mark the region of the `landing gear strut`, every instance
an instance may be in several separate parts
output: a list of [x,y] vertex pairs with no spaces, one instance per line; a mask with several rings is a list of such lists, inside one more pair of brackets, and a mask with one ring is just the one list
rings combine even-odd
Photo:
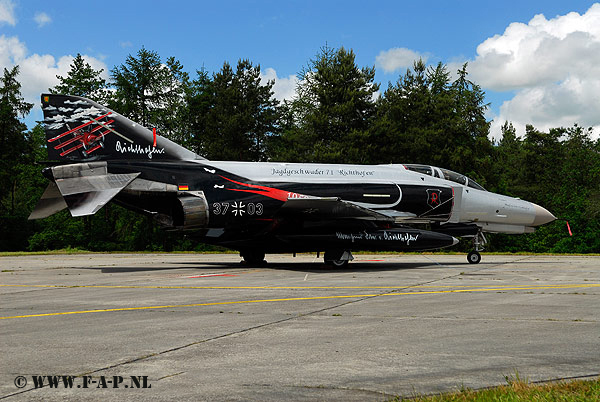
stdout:
[[345,268],[348,264],[348,263],[354,259],[350,251],[344,250],[327,250],[324,255],[324,260],[325,264],[330,265],[336,268]]
[[481,260],[481,256],[479,252],[484,250],[484,245],[488,242],[483,233],[480,229],[473,237],[473,242],[474,250],[467,254],[467,261],[472,264],[478,264]]
[[249,265],[261,265],[267,262],[263,259],[265,259],[265,253],[264,251],[256,250],[242,250],[244,251],[240,251],[240,255],[244,260],[245,263]]

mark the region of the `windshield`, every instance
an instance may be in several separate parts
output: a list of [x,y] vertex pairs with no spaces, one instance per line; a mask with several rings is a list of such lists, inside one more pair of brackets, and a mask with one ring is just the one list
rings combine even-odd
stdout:
[[420,173],[436,177],[438,176],[435,174],[436,170],[441,171],[444,179],[467,186],[473,188],[484,191],[486,191],[483,187],[473,180],[463,175],[447,169],[433,167],[433,166],[414,164],[408,164],[404,165],[406,169]]

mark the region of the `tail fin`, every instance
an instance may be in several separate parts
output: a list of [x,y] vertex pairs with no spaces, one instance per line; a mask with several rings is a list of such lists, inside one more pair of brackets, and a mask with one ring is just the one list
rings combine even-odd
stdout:
[[95,102],[85,98],[76,96],[48,94],[42,94],[41,98],[49,160],[80,161],[120,159],[167,160],[181,160],[204,159],[193,152],[171,141],[109,109]]

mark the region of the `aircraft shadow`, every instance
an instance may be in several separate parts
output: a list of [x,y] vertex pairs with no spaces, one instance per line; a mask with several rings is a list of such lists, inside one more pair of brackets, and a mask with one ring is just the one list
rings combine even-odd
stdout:
[[313,262],[301,262],[271,263],[252,265],[248,265],[242,262],[237,263],[225,262],[190,262],[178,262],[172,266],[162,267],[158,266],[138,267],[125,266],[97,267],[79,267],[76,269],[98,270],[102,273],[128,273],[141,272],[174,271],[184,269],[193,269],[197,273],[208,272],[206,273],[214,272],[215,269],[224,269],[226,274],[228,270],[240,270],[265,269],[277,271],[290,271],[310,273],[350,273],[373,272],[398,271],[416,269],[425,269],[432,270],[449,267],[426,261],[417,263],[413,262],[407,263],[396,262],[392,263],[378,262],[356,262],[350,263],[346,268],[337,268],[329,266],[317,261]]
[[74,267],[74,269],[94,270],[98,270],[102,273],[122,273],[145,272],[152,271],[175,270],[179,270],[186,267],[177,266],[163,267],[154,267],[156,266],[148,267],[129,267],[125,266],[121,267],[117,266],[112,266],[110,267]]

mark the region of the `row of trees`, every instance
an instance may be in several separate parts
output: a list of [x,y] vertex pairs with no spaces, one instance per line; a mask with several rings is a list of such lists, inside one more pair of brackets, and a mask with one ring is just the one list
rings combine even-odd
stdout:
[[[241,59],[234,68],[227,62],[214,74],[201,68],[192,78],[174,57],[163,60],[157,53],[144,48],[111,70],[109,83],[78,54],[68,72],[51,91],[89,97],[146,126],[210,159],[223,160],[355,163],[423,163],[445,167],[471,176],[490,190],[524,198],[545,206],[559,217],[570,220],[575,233],[571,238],[561,223],[550,224],[529,236],[493,236],[491,246],[494,250],[517,251],[600,252],[600,142],[592,140],[591,130],[576,126],[540,132],[530,125],[521,138],[509,122],[504,125],[502,139],[494,144],[489,138],[489,122],[484,118],[487,107],[483,90],[468,79],[467,64],[460,68],[454,80],[444,63],[429,67],[419,60],[383,92],[375,81],[375,67],[358,67],[352,50],[324,47],[298,74],[299,82],[293,99],[280,103],[273,96],[273,81],[261,81],[260,66]],[[189,249],[200,247],[188,240],[159,231],[147,220],[112,205],[92,217],[73,219],[64,212],[39,222],[27,222],[26,218],[46,185],[35,162],[46,160],[43,130],[40,125],[29,131],[20,120],[33,107],[22,99],[16,66],[0,77],[0,167],[0,248],[6,250],[34,250],[71,247],[91,249],[152,250]]]

